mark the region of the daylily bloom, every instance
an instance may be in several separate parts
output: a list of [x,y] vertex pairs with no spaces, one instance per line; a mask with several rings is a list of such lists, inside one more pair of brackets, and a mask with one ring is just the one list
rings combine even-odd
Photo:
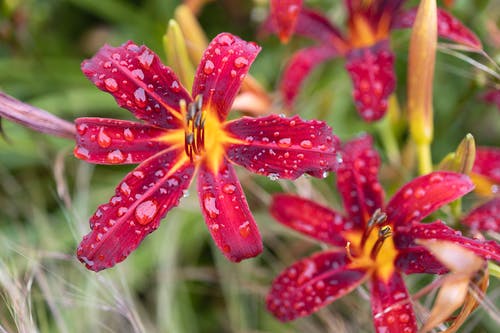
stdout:
[[471,177],[475,184],[478,194],[488,197],[494,197],[492,199],[474,209],[461,221],[473,229],[483,231],[491,231],[500,232],[500,148],[490,147],[478,147],[476,151],[476,157],[472,170]]
[[309,200],[292,195],[275,195],[271,207],[271,213],[281,223],[306,235],[333,246],[335,248],[320,252],[299,261],[284,270],[274,281],[267,297],[267,307],[279,320],[286,321],[308,315],[348,293],[368,279],[371,290],[371,306],[376,332],[416,332],[417,325],[410,298],[401,274],[423,273],[442,274],[448,270],[422,246],[415,242],[420,239],[434,239],[454,242],[484,258],[500,260],[500,246],[494,242],[474,240],[464,237],[440,221],[425,224],[420,221],[444,205],[464,195],[473,189],[473,184],[466,175],[450,172],[434,172],[415,179],[402,187],[387,204],[383,204],[384,192],[377,178],[380,161],[369,136],[364,136],[346,144],[342,152],[342,161],[337,172],[337,185],[343,200],[345,210],[344,214],[319,205]]
[[[327,18],[316,12],[304,7],[298,11],[295,27],[295,33],[315,40],[319,44],[298,51],[287,64],[281,80],[280,88],[286,104],[292,105],[304,80],[315,67],[328,60],[338,57],[345,57],[347,61],[345,66],[351,77],[353,84],[353,95],[357,110],[365,121],[374,121],[379,119],[386,113],[388,96],[395,90],[394,57],[389,45],[389,36],[392,29],[412,27],[416,14],[416,8],[405,10],[401,9],[402,0],[390,1],[372,0],[368,1],[354,0],[346,0],[346,6],[348,13],[347,34],[343,35],[340,30],[331,24]],[[481,44],[477,37],[450,14],[438,8],[438,35],[475,49],[481,49]],[[276,32],[277,28],[274,22],[280,19],[284,20],[286,16],[269,17],[264,26],[265,30]]]
[[320,177],[335,168],[337,139],[325,123],[318,121],[304,121],[297,117],[285,118],[275,115],[259,118],[244,117],[233,121],[225,121],[231,105],[250,66],[260,50],[260,46],[224,32],[214,38],[206,50],[197,69],[191,95],[182,85],[172,70],[161,63],[159,57],[146,47],[128,42],[119,47],[104,46],[94,57],[81,63],[83,72],[98,88],[111,94],[120,106],[128,110],[144,123],[121,120],[97,118],[80,118],[76,119],[77,143],[74,152],[75,156],[92,163],[105,164],[141,164],[123,179],[108,203],[100,206],[90,220],[91,232],[85,236],[77,251],[78,257],[88,268],[96,271],[110,267],[126,258],[148,234],[158,228],[160,221],[172,207],[176,206],[197,171],[197,187],[204,218],[215,242],[229,260],[238,261],[258,255],[262,250],[261,238],[232,164],[239,164],[254,172],[272,177],[294,179],[305,173]]

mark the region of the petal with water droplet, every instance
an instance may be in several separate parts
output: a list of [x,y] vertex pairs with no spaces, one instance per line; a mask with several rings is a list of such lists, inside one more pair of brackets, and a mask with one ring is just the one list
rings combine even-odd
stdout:
[[306,235],[335,246],[344,247],[347,243],[346,239],[342,236],[342,232],[346,230],[346,222],[344,217],[339,213],[328,208],[319,205],[307,199],[292,195],[280,194],[273,196],[273,200],[271,204],[270,211],[274,218],[282,224]]
[[417,333],[417,327],[415,315],[412,307],[412,303],[402,277],[399,273],[395,272],[387,281],[378,280],[374,274],[372,279],[371,292],[371,303],[373,319],[376,332],[398,332]]
[[427,216],[441,207],[461,197],[472,190],[474,187],[469,177],[465,175],[451,172],[434,172],[417,178],[406,184],[395,194],[387,205],[386,212],[388,216],[388,220],[396,226],[404,226],[413,221],[420,221]]
[[251,42],[247,42],[236,36],[226,33],[222,33],[215,37],[208,46],[204,53],[196,72],[195,79],[193,85],[193,96],[202,95],[203,99],[203,107],[207,110],[212,110],[218,114],[220,121],[225,119],[240,88],[242,82],[255,58],[260,51],[261,47]]
[[205,217],[205,221],[215,243],[226,257],[230,260],[236,262],[256,256],[262,252],[262,241],[258,228],[250,211],[242,189],[232,165],[225,160],[218,174],[214,174],[211,170],[204,165],[200,166],[197,185],[202,213]]
[[432,274],[444,274],[449,270],[444,266],[422,246],[413,246],[408,248],[399,248],[397,257],[395,263],[396,268],[401,272],[407,274],[423,273]]
[[348,260],[344,251],[325,251],[299,261],[285,269],[273,282],[266,299],[267,307],[272,314],[282,321],[287,321],[308,315],[331,303],[337,299],[347,294],[362,283],[367,272],[362,269],[347,269]]
[[[184,190],[188,187],[194,171],[194,167],[187,158],[184,163],[178,161],[179,156],[183,156],[180,150],[163,153],[142,163],[133,171],[129,173],[117,187],[114,195],[109,202],[100,206],[90,220],[91,232],[84,237],[77,250],[78,258],[90,269],[96,271],[111,267],[125,259],[142,241],[147,235],[158,228],[160,221],[170,209],[176,206],[183,194]],[[161,168],[172,168],[175,164],[176,170],[170,169],[168,173],[162,173],[159,178],[155,171]]]
[[145,46],[137,46],[130,41],[118,47],[111,47],[107,45],[101,48],[95,56],[82,62],[82,71],[98,88],[111,94],[120,106],[130,111],[138,118],[154,125],[166,128],[177,128],[182,126],[183,120],[179,111],[179,100],[184,100],[188,103],[192,100],[188,92],[181,85],[175,92],[168,88],[176,81],[178,85],[179,80],[170,68],[163,65],[158,56]]
[[[118,150],[123,158],[119,163],[131,164],[132,163],[139,163],[162,150],[166,149],[170,146],[165,142],[157,139],[168,132],[160,128],[134,122],[120,120],[100,118],[78,118],[74,121],[77,128],[76,144],[79,149],[74,151],[78,158],[81,158],[91,163],[104,164],[116,164],[109,158],[109,154]],[[79,154],[81,149],[85,149],[86,154]]]
[[[226,130],[236,138],[240,139],[241,143],[232,144],[228,146],[227,155],[231,161],[259,174],[270,175],[274,178],[294,179],[305,173],[318,177],[323,178],[325,173],[337,169],[336,150],[339,144],[338,138],[332,134],[332,130],[326,123],[314,120],[305,121],[298,117],[286,118],[272,115],[267,117],[257,118],[244,117],[226,124]],[[300,143],[307,141],[306,148]],[[244,140],[250,136],[253,140]]]
[[284,43],[288,42],[289,38],[293,33],[297,22],[298,16],[302,8],[302,0],[271,0],[270,5],[270,14],[273,19],[278,31],[278,34],[282,42]]
[[500,197],[497,197],[480,206],[476,208],[472,211],[464,218],[462,222],[470,227],[474,230],[489,231],[500,232]]
[[483,176],[490,178],[492,182],[499,183],[500,186],[500,148],[496,147],[478,147],[476,150],[476,156],[473,167],[472,171]]

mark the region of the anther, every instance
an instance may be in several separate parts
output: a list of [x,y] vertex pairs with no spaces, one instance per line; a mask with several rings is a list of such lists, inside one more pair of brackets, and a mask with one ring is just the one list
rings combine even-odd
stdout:
[[392,230],[390,226],[386,225],[386,226],[381,227],[378,233],[378,238],[374,245],[373,245],[372,249],[370,253],[370,256],[374,261],[383,244],[386,239],[392,236]]
[[183,100],[181,100],[181,111],[185,112],[186,116],[185,143],[185,150],[191,161],[193,161],[193,154],[198,155],[204,150],[204,130],[205,120],[204,113],[202,109],[203,102],[202,100],[202,96],[198,95],[193,102],[189,103],[186,107],[186,102]]
[[362,236],[361,243],[361,245],[364,245],[374,227],[383,224],[387,219],[387,214],[383,212],[380,208],[377,208],[370,218],[367,223],[367,227],[366,227]]

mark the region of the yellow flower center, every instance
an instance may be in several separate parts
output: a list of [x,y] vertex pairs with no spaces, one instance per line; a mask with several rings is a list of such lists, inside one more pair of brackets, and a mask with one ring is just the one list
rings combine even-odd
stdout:
[[349,40],[353,48],[358,48],[369,47],[384,39],[386,39],[389,35],[391,18],[389,14],[383,13],[375,28],[373,27],[364,15],[360,14],[354,14],[351,19],[349,25]]
[[383,225],[386,219],[386,215],[379,210],[377,210],[369,221],[364,232],[358,231],[348,231],[343,235],[348,241],[346,249],[351,261],[348,267],[353,269],[362,268],[372,271],[379,278],[386,282],[388,281],[394,271],[394,262],[397,256],[397,253],[392,236],[392,229],[390,225]]

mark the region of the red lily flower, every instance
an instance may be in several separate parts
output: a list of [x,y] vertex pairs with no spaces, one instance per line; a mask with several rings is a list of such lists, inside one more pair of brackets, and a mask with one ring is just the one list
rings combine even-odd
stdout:
[[[281,80],[280,89],[284,97],[285,103],[292,105],[304,80],[314,68],[325,61],[338,57],[347,57],[346,67],[351,77],[353,84],[353,95],[357,109],[360,114],[365,121],[374,121],[379,119],[386,113],[388,96],[395,90],[395,78],[393,66],[394,56],[389,46],[389,36],[392,29],[412,27],[416,14],[416,8],[408,10],[401,10],[402,0],[389,1],[375,0],[370,1],[352,0],[346,0],[346,6],[348,10],[348,32],[346,36],[342,35],[339,29],[333,26],[327,18],[316,12],[305,8],[298,11],[295,27],[295,33],[315,40],[320,44],[303,49],[297,52],[288,63]],[[450,14],[438,8],[438,32],[441,36],[475,49],[481,49],[481,44],[477,37]],[[273,22],[285,20],[289,16],[283,15],[277,15],[275,11],[270,12],[276,17],[270,17],[264,25],[264,30],[273,31],[279,30]]]
[[490,200],[474,209],[463,219],[463,223],[475,230],[500,232],[500,148],[490,147],[478,147],[476,150],[476,156],[472,170],[471,177],[476,185],[476,189],[478,193],[489,197],[493,196],[493,199]]
[[281,41],[284,43],[288,42],[289,38],[293,34],[299,13],[302,7],[302,0],[271,0],[270,5],[271,17],[274,18],[274,23],[278,31],[277,31]]
[[337,184],[342,197],[346,213],[342,214],[306,199],[291,195],[276,195],[271,206],[271,213],[281,223],[306,235],[336,247],[301,260],[284,270],[274,281],[267,297],[267,307],[279,320],[286,321],[310,314],[348,293],[366,280],[370,282],[372,298],[372,312],[377,332],[416,332],[417,326],[409,295],[401,274],[425,273],[442,274],[447,269],[423,247],[415,242],[419,239],[435,239],[452,241],[486,258],[500,260],[500,247],[497,243],[468,239],[439,221],[427,224],[419,222],[442,206],[460,197],[473,189],[473,184],[466,175],[449,172],[435,172],[415,179],[401,188],[384,207],[384,192],[377,179],[380,162],[379,156],[372,147],[370,137],[364,136],[345,145],[342,156],[343,162],[337,171]]
[[110,267],[126,258],[150,232],[154,231],[168,211],[177,204],[197,171],[199,175],[197,185],[203,215],[214,240],[227,258],[236,261],[255,256],[262,251],[261,238],[231,163],[239,164],[256,173],[293,180],[304,173],[319,177],[336,166],[335,151],[338,141],[324,121],[302,121],[299,117],[283,118],[275,115],[255,119],[247,117],[231,121],[225,120],[242,81],[261,48],[255,44],[246,42],[228,33],[222,33],[213,39],[204,54],[196,73],[192,94],[187,92],[171,69],[163,65],[157,55],[146,47],[129,42],[117,48],[105,46],[92,58],[83,62],[82,71],[100,89],[113,95],[119,105],[128,110],[145,123],[99,118],[80,118],[76,120],[77,136],[75,156],[92,163],[105,164],[141,163],[136,169],[129,173],[119,185],[109,203],[100,206],[90,220],[91,232],[85,236],[77,251],[78,257],[88,268],[96,271]]

